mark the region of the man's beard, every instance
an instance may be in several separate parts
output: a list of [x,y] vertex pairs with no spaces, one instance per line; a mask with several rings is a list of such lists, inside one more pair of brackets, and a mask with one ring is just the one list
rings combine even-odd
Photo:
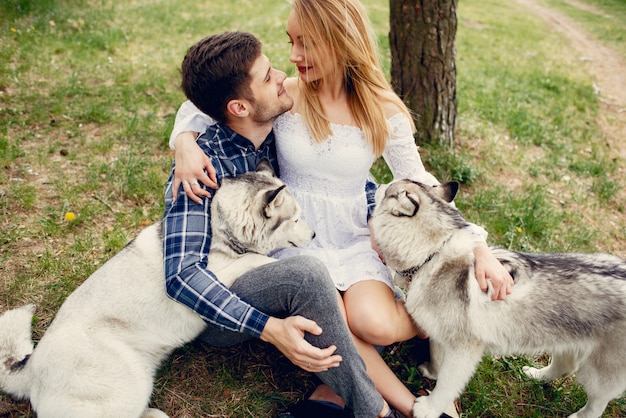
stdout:
[[268,122],[272,122],[280,115],[286,112],[292,108],[294,102],[286,103],[278,102],[280,103],[271,107],[257,102],[253,102],[254,110],[253,121],[258,124],[263,124]]

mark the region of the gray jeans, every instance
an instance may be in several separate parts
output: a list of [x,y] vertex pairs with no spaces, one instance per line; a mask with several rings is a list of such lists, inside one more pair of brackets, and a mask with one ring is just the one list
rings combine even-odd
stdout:
[[[337,347],[336,353],[342,356],[341,366],[317,374],[321,381],[328,385],[345,401],[347,406],[353,411],[356,418],[372,418],[377,416],[383,407],[383,400],[366,372],[365,366],[354,344],[349,330],[338,307],[336,290],[325,266],[318,260],[309,256],[297,256],[269,264],[250,271],[236,280],[231,288],[239,297],[266,314],[281,318],[299,315],[314,321],[324,330],[320,336],[306,334],[305,337],[312,345],[323,348],[333,345]],[[209,327],[200,337],[207,344],[217,346],[235,345],[251,337],[243,334]]]

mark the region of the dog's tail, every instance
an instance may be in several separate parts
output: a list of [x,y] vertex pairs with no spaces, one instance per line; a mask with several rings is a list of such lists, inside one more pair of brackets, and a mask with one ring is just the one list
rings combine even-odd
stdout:
[[32,338],[31,325],[35,307],[34,305],[26,305],[19,308],[13,309],[6,312],[0,316],[0,388],[7,393],[18,399],[28,399],[30,396],[30,384],[31,380],[28,373],[27,362],[34,349]]

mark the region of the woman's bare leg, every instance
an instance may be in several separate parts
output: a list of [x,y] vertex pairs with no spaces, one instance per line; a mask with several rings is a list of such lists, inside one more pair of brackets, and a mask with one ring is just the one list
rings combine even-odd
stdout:
[[405,416],[411,416],[411,411],[415,397],[403,383],[398,378],[395,374],[389,367],[373,345],[367,343],[355,336],[353,337],[358,350],[366,365],[366,371],[374,383],[378,391],[388,403]]
[[[353,334],[353,336],[356,346],[360,354],[366,365],[366,369],[368,374],[375,384],[377,389],[386,401],[401,413],[406,416],[410,416],[415,397],[397,377],[388,366],[372,344],[369,344]],[[338,400],[339,397],[332,392],[329,387],[321,385],[311,395],[310,399],[324,400],[333,402],[343,406],[343,401]],[[345,301],[338,293],[338,300],[339,304],[345,319],[346,315],[345,306]]]
[[426,334],[417,326],[406,310],[404,301],[395,299],[393,291],[383,282],[371,280],[366,280],[354,284],[344,293],[343,298],[349,328],[353,333],[366,342],[374,345],[385,346],[398,342],[406,341],[414,337],[426,338]]

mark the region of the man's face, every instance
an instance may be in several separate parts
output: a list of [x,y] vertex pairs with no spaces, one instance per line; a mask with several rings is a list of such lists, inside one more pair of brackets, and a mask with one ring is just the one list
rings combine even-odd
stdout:
[[271,64],[268,58],[262,54],[257,59],[254,63],[250,71],[251,81],[250,88],[254,98],[251,102],[251,115],[254,121],[260,123],[265,123],[273,120],[281,114],[289,110],[293,105],[293,99],[287,95],[286,91],[282,85],[287,75],[283,72],[272,68]]

